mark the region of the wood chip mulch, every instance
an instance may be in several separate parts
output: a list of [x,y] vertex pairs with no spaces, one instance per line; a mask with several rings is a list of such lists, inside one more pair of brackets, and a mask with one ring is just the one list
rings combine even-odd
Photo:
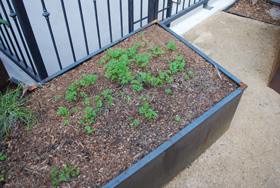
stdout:
[[255,19],[269,23],[277,25],[280,25],[280,19],[278,18],[272,17],[269,12],[272,9],[279,11],[280,7],[267,2],[264,0],[258,0],[256,4],[252,3],[252,0],[238,0],[238,2],[232,7],[227,11],[238,14],[251,18]]

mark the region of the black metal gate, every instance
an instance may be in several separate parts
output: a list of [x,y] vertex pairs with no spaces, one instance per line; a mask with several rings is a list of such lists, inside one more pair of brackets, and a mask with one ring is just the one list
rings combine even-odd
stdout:
[[[98,51],[102,50],[105,46],[113,42],[156,19],[167,25],[181,16],[202,5],[206,9],[209,0],[78,0],[74,1],[54,0],[0,0],[0,18],[9,22],[10,27],[0,24],[0,50],[29,75],[37,81],[44,81],[48,80],[49,75],[55,76],[66,70],[71,68],[91,57]],[[45,23],[43,21],[44,17]]]

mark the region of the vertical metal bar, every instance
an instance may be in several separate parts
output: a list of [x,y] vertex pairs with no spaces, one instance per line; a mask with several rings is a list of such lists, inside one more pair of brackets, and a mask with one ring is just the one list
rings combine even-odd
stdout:
[[108,15],[109,29],[110,34],[110,38],[111,44],[113,42],[112,35],[112,28],[111,21],[110,6],[110,2],[109,1],[111,0],[107,0],[107,5]]
[[191,0],[189,0],[188,5],[189,8],[190,6],[190,4]]
[[[173,0],[168,0],[167,5],[167,9],[166,18],[167,18],[171,17],[172,11]],[[165,25],[168,27],[170,27],[170,24]]]
[[[17,58],[18,63],[20,60],[20,59],[17,52],[13,42],[10,36],[6,26],[4,26],[4,29],[7,35],[11,45]],[[6,18],[6,19],[10,25],[10,30],[12,34],[15,41],[17,41],[15,37],[15,35],[13,31],[12,27],[7,14],[4,6],[3,5],[2,0],[0,0],[0,3],[3,10],[4,14]],[[0,20],[1,19],[3,19],[1,14]]]
[[162,21],[164,19],[165,7],[165,0],[163,2],[163,6],[162,10],[163,8],[162,17]]
[[185,8],[185,0],[183,0],[183,5],[182,10],[186,9]]
[[96,0],[93,0],[94,8],[95,12],[96,24],[98,39],[99,45],[100,50],[101,49],[101,45],[100,32],[99,27],[98,16],[97,9]]
[[67,30],[69,41],[71,48],[72,53],[74,61],[75,62],[76,62],[76,58],[74,49],[71,36],[70,30],[67,17],[65,8],[64,4],[64,0],[61,0],[61,4],[64,17]]
[[50,22],[49,15],[50,17],[50,13],[47,11],[44,0],[41,0],[41,2],[43,10],[42,16],[44,16],[46,20],[50,34],[52,41],[53,45],[56,55],[57,59],[60,69],[62,69],[63,68],[61,62],[60,57],[58,52],[56,43],[54,37],[52,29]]
[[128,13],[129,27],[129,33],[133,32],[134,30],[134,11],[133,0],[128,0]]
[[7,49],[5,44],[4,43],[2,38],[0,34],[0,42],[1,42],[4,49],[5,51]]
[[122,8],[122,0],[119,0],[120,6],[120,17],[121,31],[121,37],[123,37],[123,21]]
[[158,18],[158,4],[159,0],[149,0],[148,5],[148,23],[149,23],[153,21]]
[[24,5],[23,0],[12,0],[12,2],[16,12],[17,12],[19,22],[21,27],[31,54],[33,58],[38,74],[41,80],[42,79],[49,77],[48,76],[44,63],[35,38],[29,19],[27,15],[26,10]]
[[[9,0],[7,0],[8,5],[10,10],[10,15],[13,19],[14,21],[18,32],[22,43],[25,50],[25,52],[32,67],[32,69],[35,75],[37,75],[37,73],[33,64],[28,50],[24,40],[23,36],[19,27],[19,25],[16,18],[17,15],[16,14],[12,8],[12,7]],[[23,57],[23,61],[27,69],[28,66],[24,57],[22,54],[21,52],[21,54]]]
[[140,3],[140,27],[142,27],[142,25],[143,19],[142,21],[143,18],[143,14],[142,16],[143,12],[143,0],[141,0]]
[[[9,44],[6,37],[5,36],[5,35],[1,27],[0,26],[0,30],[3,37],[9,50],[11,57],[13,54],[13,53]],[[0,19],[2,19],[2,16],[0,12]],[[5,30],[5,26],[3,26],[4,28]],[[7,34],[8,38],[9,38],[9,37]]]
[[178,13],[178,9],[179,5],[178,0],[177,0],[176,5],[176,15]]
[[84,38],[86,49],[87,55],[89,55],[89,51],[88,46],[87,37],[85,27],[84,21],[82,8],[81,3],[81,1],[79,0],[78,1],[80,14],[82,26],[83,30]]

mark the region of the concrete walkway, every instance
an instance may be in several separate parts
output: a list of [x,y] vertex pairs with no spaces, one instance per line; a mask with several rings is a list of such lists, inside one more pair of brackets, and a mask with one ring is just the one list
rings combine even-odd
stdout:
[[267,187],[272,188],[280,187],[280,95],[266,86],[274,59],[276,47],[280,36],[280,27],[252,20],[231,15],[223,12],[219,12],[185,34],[184,38],[194,45],[207,55],[214,60],[249,86],[243,96],[229,130],[188,168],[183,171],[164,187],[166,188],[209,187]]

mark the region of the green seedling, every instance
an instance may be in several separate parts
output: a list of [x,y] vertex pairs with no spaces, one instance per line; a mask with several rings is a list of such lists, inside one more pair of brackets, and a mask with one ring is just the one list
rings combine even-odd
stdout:
[[96,114],[96,112],[89,107],[86,107],[85,110],[85,114],[84,119],[85,117],[85,122],[94,122]]
[[78,110],[77,108],[73,108],[72,110],[75,114],[76,112],[77,114]]
[[80,92],[80,94],[83,98],[87,98],[88,96],[86,93],[82,92]]
[[95,101],[98,101],[99,100],[101,96],[100,95],[96,95],[95,97]]
[[133,121],[134,122],[130,124],[130,126],[132,129],[136,129],[136,127],[140,124],[139,120],[136,119]]
[[65,119],[64,121],[63,119],[63,124],[66,125],[70,124],[69,123],[69,120]]
[[168,94],[172,94],[172,93],[171,89],[167,89],[164,91]]
[[132,120],[132,117],[128,117],[128,121]]
[[119,96],[121,96],[125,94],[126,93],[121,91],[118,95]]
[[185,75],[185,79],[187,79],[188,81],[189,77],[188,75],[187,75]]
[[158,56],[163,55],[165,53],[162,49],[162,47],[154,46],[155,47],[150,47],[149,50],[153,51],[154,54]]
[[139,99],[142,100],[145,98],[142,96],[138,96]]
[[175,121],[179,122],[180,121],[180,117],[176,116],[173,117]]
[[7,156],[1,153],[0,154],[0,161],[4,161],[7,157]]
[[140,38],[142,38],[144,36],[144,32],[143,32],[137,36]]
[[174,106],[172,104],[168,106],[171,108]]
[[172,50],[173,51],[177,49],[178,48],[173,40],[170,40],[166,48],[169,50]]
[[58,186],[59,183],[63,181],[66,181],[71,178],[74,177],[78,176],[80,173],[80,171],[79,170],[75,170],[76,167],[72,168],[71,166],[67,167],[66,163],[63,171],[59,172],[56,167],[52,169],[52,173],[53,181],[52,180],[53,185]]
[[97,103],[97,107],[100,108],[103,106],[102,100],[98,100]]
[[90,99],[87,97],[86,96],[84,103],[86,105],[90,105]]
[[208,87],[208,84],[204,84],[204,87]]
[[60,100],[62,97],[62,95],[57,95],[55,98],[55,100]]
[[128,96],[123,98],[125,99],[125,100],[129,102],[130,100],[131,102],[131,98]]
[[59,107],[59,109],[57,113],[59,115],[64,116],[68,116],[69,114],[69,112],[67,108],[65,107]]
[[188,73],[191,77],[195,77],[196,75],[194,72],[190,71]]
[[88,124],[86,127],[85,125],[85,130],[86,128],[87,132],[91,134],[92,133],[97,129],[92,129]]
[[188,90],[188,86],[187,87],[186,85],[185,90]]
[[144,114],[146,118],[151,119],[155,119],[159,116],[158,115],[156,112],[149,108],[149,103],[144,103],[142,107],[139,108],[139,112],[140,114]]

